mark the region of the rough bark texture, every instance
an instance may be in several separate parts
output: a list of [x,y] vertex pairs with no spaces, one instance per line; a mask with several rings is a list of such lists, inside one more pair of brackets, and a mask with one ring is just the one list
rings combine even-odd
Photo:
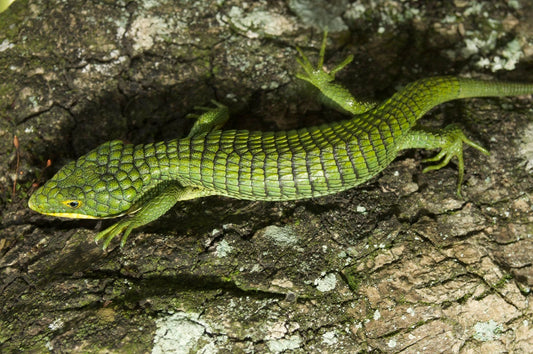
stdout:
[[[533,10],[530,0],[478,2],[456,1],[328,1],[230,1],[91,1],[81,2],[17,0],[0,18],[0,210],[0,350],[16,350],[178,352],[384,351],[533,352],[533,303],[530,288],[533,284],[533,104],[532,97],[460,101],[435,109],[424,122],[437,127],[452,121],[463,125],[467,134],[492,150],[489,158],[467,149],[464,200],[455,198],[456,169],[452,166],[423,175],[421,159],[432,155],[424,151],[407,151],[372,182],[338,195],[300,202],[260,203],[213,197],[179,204],[164,217],[132,234],[124,250],[115,246],[105,253],[93,241],[98,223],[91,221],[62,221],[32,213],[26,206],[28,194],[64,164],[103,142],[117,138],[139,144],[183,135],[191,124],[184,116],[213,98],[228,104],[234,112],[229,128],[288,129],[339,119],[342,115],[317,105],[308,86],[294,79],[296,46],[315,56],[323,25],[331,30],[327,64],[331,65],[353,52],[356,60],[337,77],[359,97],[386,99],[398,85],[434,74],[458,74],[533,82]],[[18,136],[19,148],[13,146],[13,137]]]

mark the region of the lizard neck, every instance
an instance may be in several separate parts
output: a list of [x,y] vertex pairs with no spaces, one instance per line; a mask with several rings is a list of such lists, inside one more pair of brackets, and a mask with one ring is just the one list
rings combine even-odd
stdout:
[[134,146],[131,153],[135,170],[139,175],[144,189],[148,189],[162,181],[171,180],[175,178],[175,171],[177,171],[177,162],[178,158],[177,147],[177,138],[169,141],[162,141],[154,143],[138,145]]

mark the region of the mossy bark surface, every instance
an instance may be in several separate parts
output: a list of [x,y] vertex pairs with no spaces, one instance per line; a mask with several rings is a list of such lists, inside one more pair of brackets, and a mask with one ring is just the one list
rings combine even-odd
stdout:
[[17,0],[0,17],[0,343],[1,351],[164,351],[300,352],[433,351],[532,352],[533,220],[533,101],[530,97],[458,101],[437,107],[421,123],[438,128],[451,122],[462,124],[467,135],[491,150],[489,158],[469,148],[465,153],[466,177],[463,200],[455,197],[456,170],[454,165],[422,175],[422,159],[433,154],[426,151],[406,151],[383,172],[364,185],[333,196],[295,202],[265,203],[212,197],[181,203],[159,220],[133,233],[122,250],[115,242],[105,253],[93,241],[97,231],[113,221],[61,220],[35,214],[26,205],[29,194],[68,161],[111,139],[119,139],[138,144],[183,136],[193,123],[185,115],[215,99],[229,105],[233,115],[227,127],[260,130],[290,129],[342,119],[344,115],[320,106],[309,87],[295,78],[297,45],[314,58],[322,36],[319,25],[331,28],[326,65],[332,67],[350,53],[356,58],[337,78],[357,96],[377,100],[388,98],[397,87],[422,77],[450,74],[533,82],[533,8],[527,0],[482,2],[350,1],[248,2],[236,1],[124,2],[48,2]]

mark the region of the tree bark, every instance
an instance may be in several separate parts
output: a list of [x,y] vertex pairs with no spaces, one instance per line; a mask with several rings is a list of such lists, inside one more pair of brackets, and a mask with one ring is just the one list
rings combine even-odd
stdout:
[[[27,207],[27,196],[63,165],[107,140],[119,139],[138,144],[183,136],[193,123],[185,116],[214,98],[228,105],[234,113],[227,127],[257,130],[291,129],[342,119],[343,115],[320,106],[309,87],[295,78],[297,45],[315,59],[325,25],[330,32],[326,63],[330,68],[352,53],[355,61],[336,76],[357,96],[377,100],[388,98],[398,86],[431,75],[452,74],[533,82],[532,8],[528,1],[494,1],[474,5],[460,2],[378,1],[347,2],[297,1],[277,2],[212,1],[150,2],[42,2],[18,0],[0,16],[0,160],[2,222],[0,226],[0,349],[5,350],[176,352],[313,352],[420,351],[532,352],[533,220],[533,119],[531,97],[459,101],[438,107],[420,123],[437,127],[454,121],[464,126],[466,134],[492,151],[489,158],[471,149],[465,151],[466,178],[463,201],[454,196],[457,173],[454,165],[422,175],[422,158],[433,156],[427,151],[406,151],[383,172],[364,185],[333,196],[293,202],[254,202],[212,197],[181,203],[156,222],[134,232],[122,250],[116,241],[105,253],[93,241],[97,229],[113,222],[61,220],[32,213]],[[13,147],[13,136],[18,137],[19,149]]]

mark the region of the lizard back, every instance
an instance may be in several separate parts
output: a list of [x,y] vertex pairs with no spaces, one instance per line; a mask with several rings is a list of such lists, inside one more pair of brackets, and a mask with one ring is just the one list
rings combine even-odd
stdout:
[[240,130],[215,131],[205,135],[177,141],[177,157],[178,161],[176,178],[184,185],[200,186],[212,190],[217,194],[243,199],[266,200],[288,200],[315,197],[338,192],[362,183],[386,167],[396,156],[398,150],[394,142],[396,134],[390,122],[375,120],[371,122],[367,113],[353,119],[297,130],[273,132],[264,132]]

